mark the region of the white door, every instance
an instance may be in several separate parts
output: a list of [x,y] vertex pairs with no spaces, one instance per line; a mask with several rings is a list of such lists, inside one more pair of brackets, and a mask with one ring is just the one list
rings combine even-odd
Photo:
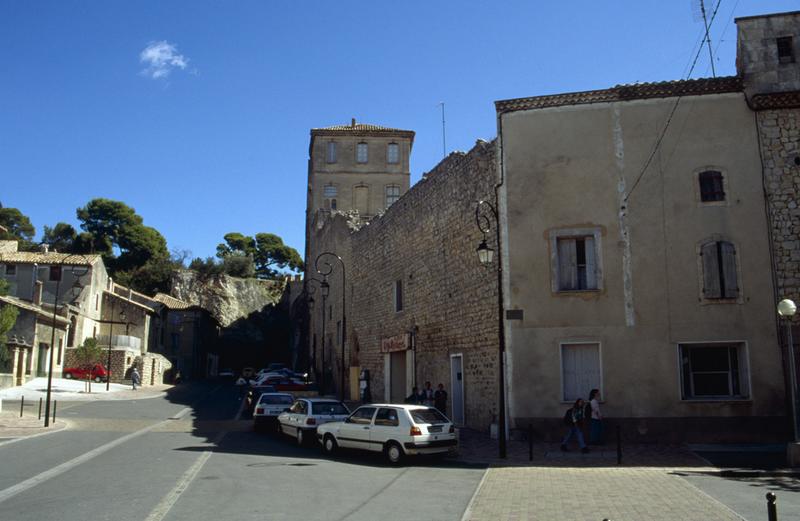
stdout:
[[599,343],[586,343],[584,344],[561,344],[562,368],[563,400],[569,402],[575,401],[579,398],[588,399],[589,392],[594,388],[601,389],[601,377]]
[[461,354],[456,355],[451,355],[451,403],[452,411],[451,418],[454,424],[459,425],[464,425],[464,393],[463,370],[463,359]]

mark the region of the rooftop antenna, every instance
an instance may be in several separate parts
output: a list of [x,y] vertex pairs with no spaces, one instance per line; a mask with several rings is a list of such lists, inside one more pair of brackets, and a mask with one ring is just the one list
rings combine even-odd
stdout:
[[442,129],[443,151],[443,158],[446,157],[446,145],[445,122],[445,102],[441,102],[437,105],[441,106],[442,122]]
[[704,3],[704,0],[692,0],[693,4],[693,9],[696,21],[702,19],[705,29],[705,34],[703,42],[707,44],[709,54],[712,73],[712,77],[716,77],[713,53],[710,35],[710,27]]

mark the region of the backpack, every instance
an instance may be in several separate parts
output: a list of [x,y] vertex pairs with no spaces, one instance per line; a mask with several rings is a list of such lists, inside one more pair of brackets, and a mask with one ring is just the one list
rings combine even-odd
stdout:
[[563,421],[566,426],[570,427],[574,426],[574,424],[572,414],[572,408],[570,408],[565,412],[564,416]]

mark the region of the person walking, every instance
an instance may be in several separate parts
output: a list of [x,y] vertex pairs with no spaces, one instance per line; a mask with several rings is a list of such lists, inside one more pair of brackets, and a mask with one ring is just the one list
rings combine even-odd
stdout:
[[139,373],[136,367],[133,367],[131,374],[132,388],[135,392],[138,384],[139,386],[141,381]]
[[584,411],[585,402],[582,398],[578,398],[570,409],[565,413],[564,422],[569,429],[561,444],[561,451],[568,452],[568,444],[573,435],[577,436],[578,443],[582,453],[588,453],[589,450],[585,443],[582,431]]
[[446,415],[446,410],[447,394],[442,383],[438,383],[437,389],[434,393],[434,400],[435,408],[440,411],[444,415]]
[[601,412],[599,403],[600,399],[599,389],[591,389],[589,396],[589,403],[591,412],[589,442],[592,445],[602,445],[604,441],[603,438],[603,417]]

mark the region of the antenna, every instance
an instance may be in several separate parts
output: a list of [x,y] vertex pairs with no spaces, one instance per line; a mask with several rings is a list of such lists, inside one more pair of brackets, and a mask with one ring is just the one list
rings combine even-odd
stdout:
[[693,0],[693,9],[696,21],[702,19],[705,29],[705,34],[703,42],[707,44],[709,54],[712,73],[712,77],[716,77],[713,53],[710,36],[710,27],[704,3],[704,0]]
[[437,105],[441,106],[442,120],[442,129],[443,151],[443,158],[446,157],[446,136],[445,127],[446,129],[445,122],[445,102],[441,102]]

